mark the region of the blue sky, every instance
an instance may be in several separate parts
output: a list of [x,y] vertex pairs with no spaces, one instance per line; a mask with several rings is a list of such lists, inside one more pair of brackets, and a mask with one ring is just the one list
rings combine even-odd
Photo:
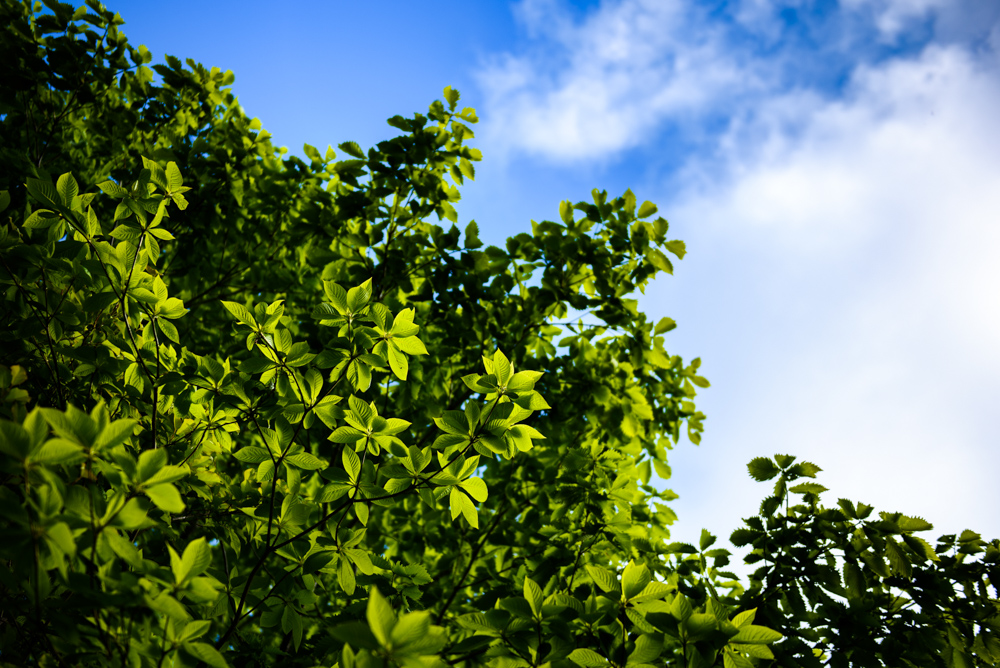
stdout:
[[655,201],[690,251],[673,276],[658,281],[640,302],[654,320],[668,314],[680,323],[667,342],[672,353],[701,358],[712,385],[699,399],[708,427],[700,448],[684,443],[672,453],[679,539],[695,540],[702,526],[727,536],[767,492],[746,476],[745,463],[754,456],[788,452],[819,463],[831,504],[839,495],[930,519],[937,534],[970,528],[1000,537],[1000,345],[1000,63],[1000,5],[992,0],[744,0],[730,3],[665,0],[477,2],[298,2],[294,11],[266,2],[173,2],[170,11],[136,0],[109,5],[122,14],[130,41],[147,45],[158,60],[167,53],[236,72],[235,92],[246,110],[293,152],[353,140],[366,146],[392,135],[387,117],[423,110],[449,84],[481,117],[476,143],[485,157],[459,208],[462,224],[474,217],[490,243],[530,228],[530,220],[555,219],[560,199],[584,200],[595,186],[616,195],[630,186],[639,198]]

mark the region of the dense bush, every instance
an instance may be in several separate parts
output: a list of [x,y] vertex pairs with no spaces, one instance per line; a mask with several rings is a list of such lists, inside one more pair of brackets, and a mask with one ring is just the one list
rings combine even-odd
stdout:
[[401,134],[365,151],[351,141],[324,152],[306,145],[307,161],[284,155],[227,91],[234,75],[172,58],[150,68],[151,54],[127,44],[117,16],[94,2],[82,7],[1,0],[0,73],[0,470],[0,661],[6,665],[210,666],[270,664],[372,668],[385,665],[598,666],[993,665],[1000,660],[996,587],[999,548],[970,531],[930,544],[917,536],[929,523],[842,500],[833,509],[820,505],[817,466],[786,456],[751,461],[751,476],[776,482],[774,492],[732,537],[760,567],[745,585],[725,569],[730,556],[706,530],[698,546],[670,542],[671,495],[651,483],[671,477],[666,453],[683,435],[698,444],[704,416],[694,406],[700,360],[687,363],[663,349],[671,319],[650,322],[631,296],[686,253],[651,203],[594,190],[592,202],[561,203],[558,222],[535,223],[501,248],[481,244],[475,222],[458,228],[454,203],[481,154],[468,146],[476,116],[451,88],[423,114],[388,121]]

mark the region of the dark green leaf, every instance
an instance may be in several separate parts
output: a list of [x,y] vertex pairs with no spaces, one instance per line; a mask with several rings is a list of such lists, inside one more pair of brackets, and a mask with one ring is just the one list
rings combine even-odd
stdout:
[[568,658],[578,665],[584,668],[595,668],[608,665],[608,661],[594,651],[584,648],[577,648],[570,653]]
[[182,646],[186,653],[214,668],[228,668],[228,664],[222,655],[213,646],[206,643],[192,642],[186,642]]
[[767,458],[759,457],[752,460],[748,465],[748,470],[751,477],[758,481],[765,481],[774,478],[780,471],[773,461]]

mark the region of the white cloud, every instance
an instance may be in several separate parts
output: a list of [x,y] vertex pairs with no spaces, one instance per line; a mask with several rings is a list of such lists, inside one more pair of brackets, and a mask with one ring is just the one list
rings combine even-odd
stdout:
[[576,25],[555,3],[529,0],[520,4],[518,13],[530,33],[542,40],[536,47],[543,52],[499,57],[480,72],[479,83],[486,96],[485,142],[498,152],[520,151],[562,161],[601,158],[648,140],[648,133],[669,116],[675,120],[698,114],[759,85],[758,77],[727,50],[722,32],[703,19],[698,10],[678,0],[633,0],[603,5]]
[[[732,507],[749,508],[766,490],[747,482],[741,462],[761,453],[790,452],[815,461],[828,470],[820,478],[835,494],[876,504],[879,508],[925,515],[948,532],[970,527],[1000,536],[994,471],[1000,469],[1000,419],[993,414],[1000,399],[1000,266],[1000,130],[994,119],[1000,104],[998,69],[958,47],[931,47],[916,59],[857,69],[845,99],[831,104],[794,94],[775,98],[755,110],[751,119],[735,124],[717,156],[687,169],[685,193],[670,209],[694,234],[706,262],[739,278],[740,297],[754,303],[735,309],[730,295],[713,292],[728,280],[700,289],[698,309],[711,311],[699,326],[738,330],[757,357],[737,362],[742,368],[717,369],[714,408],[705,448],[730,465],[703,470],[699,485],[732,491],[723,498],[682,493],[678,512],[702,525],[733,524]],[[793,110],[793,131],[783,120]],[[761,315],[748,323],[747,310]],[[709,456],[705,450],[682,459]]]
[[[705,133],[706,119],[727,119],[796,87],[804,103],[821,91],[828,97],[843,66],[885,57],[885,43],[934,39],[943,44],[976,42],[1000,44],[1000,4],[992,0],[841,0],[839,8],[829,13],[817,12],[802,0],[740,0],[711,14],[707,8],[680,0],[607,0],[579,17],[561,0],[523,0],[515,5],[515,13],[531,41],[517,53],[499,54],[481,66],[476,76],[484,97],[483,142],[493,155],[525,154],[559,163],[612,162],[628,149],[645,146],[666,126],[678,126],[688,140]],[[782,105],[790,104],[794,96],[782,95]]]
[[894,40],[908,27],[914,22],[926,18],[936,10],[946,8],[949,0],[841,0],[843,6],[854,11],[863,11],[870,12],[874,18],[874,22],[885,39]]
[[879,228],[871,220],[920,216],[930,206],[938,209],[953,204],[954,195],[962,191],[961,210],[989,195],[967,192],[981,178],[973,176],[995,165],[994,157],[986,148],[998,135],[989,113],[999,101],[997,71],[974,60],[965,50],[958,48],[929,48],[918,61],[894,61],[881,68],[859,67],[844,98],[830,103],[812,94],[796,92],[774,96],[735,118],[728,134],[722,138],[713,161],[698,156],[687,165],[682,180],[688,192],[709,191],[717,198],[720,179],[732,181],[727,193],[729,212],[739,211],[739,221],[764,228],[782,225],[781,242],[828,245],[836,237],[843,244]]

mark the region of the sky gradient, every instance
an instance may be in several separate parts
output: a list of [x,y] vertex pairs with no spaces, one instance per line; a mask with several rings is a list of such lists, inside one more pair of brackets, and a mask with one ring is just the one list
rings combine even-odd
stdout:
[[1000,534],[1000,274],[1000,3],[990,0],[747,0],[732,3],[637,0],[594,2],[300,2],[294,12],[263,2],[174,2],[167,14],[151,3],[127,0],[108,5],[123,16],[129,41],[148,46],[158,61],[167,53],[235,71],[239,103],[293,153],[354,139],[364,147],[393,135],[384,118],[425,110],[447,84],[459,89],[481,119],[474,144],[485,156],[459,207],[460,224],[476,219],[488,244],[530,229],[530,220],[557,219],[558,201],[587,199],[593,187],[655,201],[689,251],[672,276],[658,280],[639,302],[652,319],[672,316],[680,326],[668,335],[667,349],[686,358],[701,357],[712,388],[700,392],[698,407],[709,415],[701,447],[684,442],[671,453],[678,539],[695,541],[702,526],[726,536],[757,508],[768,488],[747,478],[745,463],[754,456],[788,452],[821,465],[828,505],[841,496],[933,521],[933,536],[972,528],[992,539]]

